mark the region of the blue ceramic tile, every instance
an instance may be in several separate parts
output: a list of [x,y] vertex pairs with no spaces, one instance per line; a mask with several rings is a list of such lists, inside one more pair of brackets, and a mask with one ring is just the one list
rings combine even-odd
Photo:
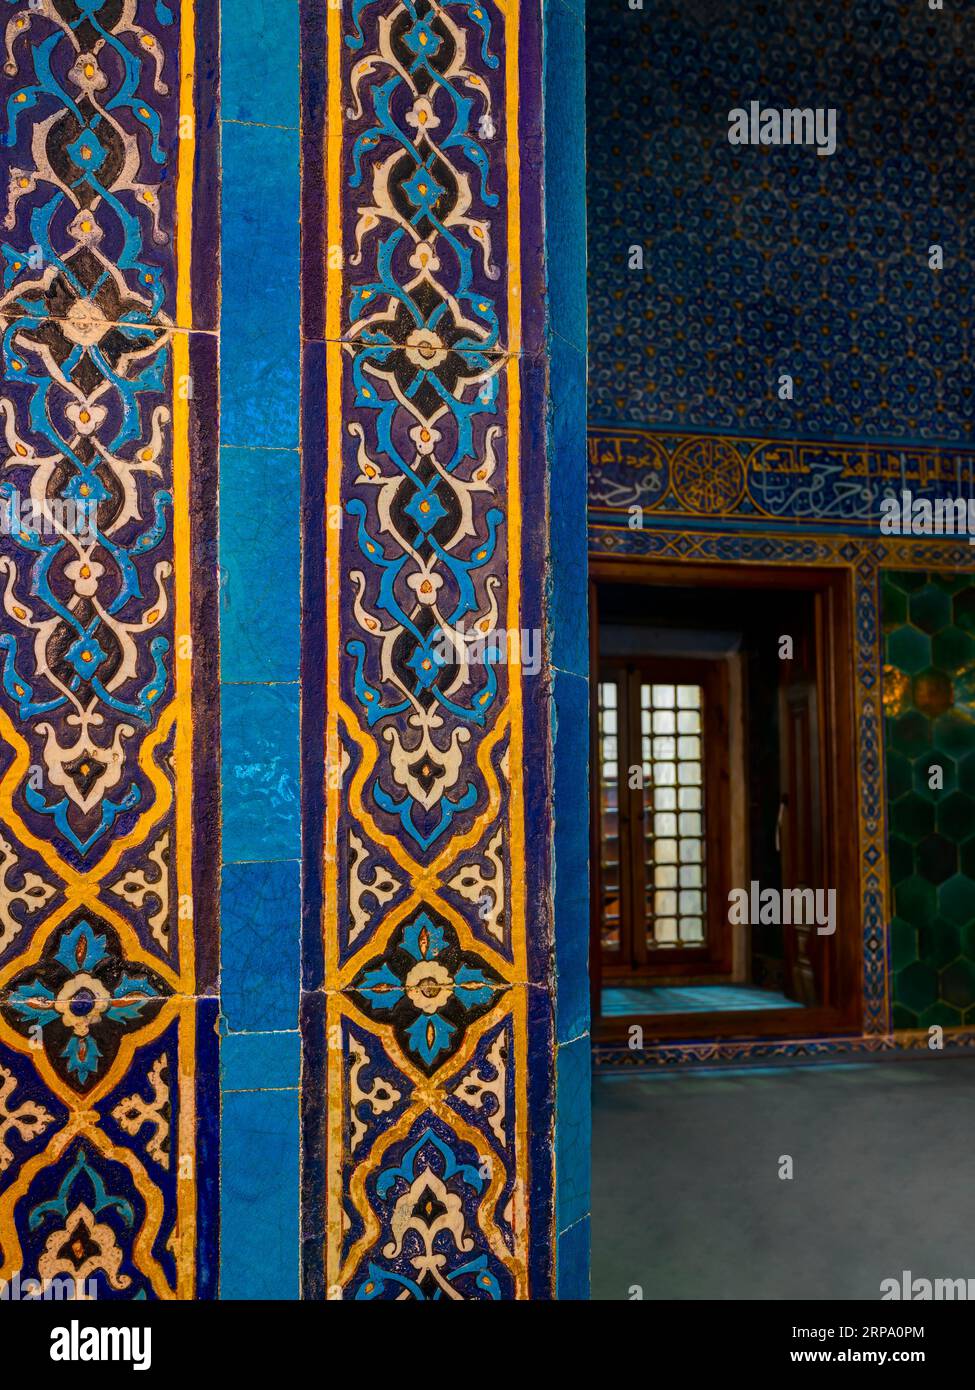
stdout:
[[586,166],[585,34],[580,15],[557,0],[546,3],[545,132],[545,188],[547,239],[546,274],[548,278],[550,327],[584,354],[587,346],[586,203],[578,191],[585,186]]
[[295,449],[298,443],[300,366],[299,221],[299,136],[293,131],[229,124],[222,130],[223,190],[222,327],[221,336],[221,438],[226,445]]
[[590,852],[589,835],[588,789],[584,778],[580,783],[579,770],[588,766],[589,746],[589,687],[583,679],[556,671],[554,687],[554,772],[552,808],[554,816],[555,871],[556,1034],[558,1042],[567,1042],[588,1031],[590,1007],[588,972],[589,934],[589,887],[586,869]]
[[586,0],[547,0],[546,7],[546,21],[547,31],[552,22],[551,10],[558,5],[564,6],[576,20],[580,24],[584,25],[586,13]]
[[590,1218],[586,1217],[559,1235],[557,1245],[557,1296],[560,1301],[567,1300],[588,1301],[590,1297],[589,1271],[590,1265],[591,1225]]
[[221,916],[221,988],[223,1013],[232,1031],[293,1029],[297,1026],[300,983],[300,866],[297,861],[232,863],[224,866],[222,873]]
[[[972,442],[972,371],[964,345],[972,272],[970,248],[959,226],[971,204],[938,196],[938,189],[971,187],[972,144],[940,149],[938,161],[918,156],[934,137],[924,64],[951,84],[972,82],[972,44],[959,48],[952,24],[933,23],[930,7],[851,0],[841,6],[789,6],[794,23],[782,24],[783,5],[678,5],[630,10],[623,0],[590,0],[586,31],[588,180],[591,419],[687,432],[765,432],[810,440]],[[834,155],[819,159],[811,148],[758,160],[726,139],[728,110],[755,90],[770,108],[791,106],[793,93],[817,91],[825,74],[844,73]],[[798,515],[837,518],[858,499],[845,468],[811,479],[808,460],[774,495]],[[546,10],[555,80],[545,86],[551,104],[567,47],[556,0]],[[868,63],[850,62],[851,38],[878,24],[886,28]],[[924,252],[936,241],[946,249],[944,270],[931,272]],[[782,401],[775,388],[780,371],[794,375],[794,400]],[[628,266],[629,245],[644,247],[643,271]],[[862,112],[870,112],[870,142],[858,136]],[[734,98],[729,90],[729,52],[733,51]]]
[[300,1036],[297,1031],[278,1032],[230,1033],[224,1037],[221,1046],[221,1083],[224,1092],[283,1090],[297,1088],[300,1077]]
[[291,1300],[299,1297],[299,1092],[292,1091],[232,1093],[224,1095],[222,1107],[221,1182],[221,1299]]
[[260,685],[226,684],[222,686],[222,771],[223,851],[225,862],[295,859],[300,856],[299,754],[299,693],[297,685]]
[[547,449],[551,479],[549,591],[548,607],[549,649],[554,667],[586,676],[589,663],[588,566],[580,561],[588,546],[586,508],[588,481],[588,459],[586,439],[586,355],[556,336],[550,342],[551,363]]
[[556,1227],[561,1232],[588,1215],[590,1208],[591,1084],[591,1055],[589,1037],[585,1036],[558,1048],[556,1056]]
[[249,122],[299,128],[299,65],[298,46],[299,12],[298,0],[221,0],[221,103],[223,120]]
[[220,489],[220,566],[221,671],[224,681],[297,681],[300,657],[300,462],[298,452],[225,447],[221,452]]

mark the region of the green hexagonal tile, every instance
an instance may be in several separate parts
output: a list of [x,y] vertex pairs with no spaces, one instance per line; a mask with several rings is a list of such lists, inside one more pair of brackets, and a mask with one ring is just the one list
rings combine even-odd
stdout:
[[923,588],[912,594],[909,600],[909,614],[911,623],[924,632],[932,634],[947,626],[952,620],[952,602],[948,594],[933,584],[926,584]]
[[930,749],[932,734],[931,722],[917,711],[910,710],[894,719],[890,720],[888,726],[891,745],[910,758],[920,757]]
[[890,822],[893,833],[915,842],[930,834],[935,829],[935,808],[932,803],[911,791],[894,803],[890,810]]
[[888,797],[892,802],[913,789],[913,770],[911,761],[896,750],[892,749],[887,754],[886,764]]
[[931,641],[928,635],[911,626],[903,626],[890,633],[886,640],[886,660],[908,674],[913,675],[919,673],[931,665]]
[[907,622],[908,616],[908,599],[906,594],[895,586],[886,582],[886,574],[882,586],[881,603],[882,623],[887,630],[897,627]]
[[906,571],[886,570],[883,573],[884,581],[888,582],[906,594],[910,594],[923,588],[928,581],[927,576],[923,571],[911,570]]
[[971,576],[963,572],[957,573],[938,572],[930,575],[930,581],[949,594],[953,595],[971,585]]
[[919,1013],[933,1005],[938,999],[938,973],[933,967],[917,960],[896,975],[896,994],[898,999],[909,1008]]
[[975,750],[975,722],[960,710],[955,709],[935,719],[933,729],[933,740],[937,750],[959,758],[970,752]]
[[933,1026],[950,1027],[958,1027],[961,1021],[961,1014],[959,1010],[951,1006],[941,999],[921,1013],[918,1018],[918,1024],[921,1028],[928,1029]]
[[975,881],[958,873],[937,888],[937,901],[940,914],[961,926],[975,919]]
[[975,962],[962,959],[957,959],[941,971],[940,982],[940,992],[943,1000],[954,1007],[964,1009],[975,1004]]
[[896,885],[913,874],[915,853],[914,848],[911,842],[896,835],[890,834],[888,841],[888,864],[891,883]]
[[962,875],[970,878],[975,879],[975,838],[971,838],[961,845],[959,851],[959,870]]
[[957,785],[960,790],[975,799],[975,751],[966,755],[957,761]]
[[937,915],[930,925],[930,947],[928,956],[919,956],[940,969],[957,959],[961,952],[960,941],[961,932],[957,924]]
[[891,966],[895,973],[918,959],[917,940],[917,930],[911,923],[895,916],[890,923],[891,957]]
[[964,631],[956,626],[950,624],[934,634],[932,641],[932,652],[934,666],[942,671],[954,673],[962,671],[970,667],[975,659],[975,640]]
[[975,834],[975,803],[970,797],[959,791],[950,793],[936,804],[935,811],[937,827],[942,834],[959,844]]
[[[886,662],[895,669],[885,673],[885,695],[891,695],[890,708],[903,710],[909,676],[911,707],[885,720],[888,809],[888,869],[896,914],[890,922],[890,947],[893,978],[893,1027],[903,1029],[975,1024],[975,672],[975,576],[957,572],[890,571],[880,574]],[[941,768],[940,785],[930,786],[932,769]],[[921,808],[922,801],[934,809],[933,821]]]
[[918,1026],[917,1014],[907,1009],[901,1003],[895,1003],[892,1012],[892,1025],[895,1030],[915,1030]]
[[954,621],[957,626],[971,633],[975,633],[975,585],[961,591],[954,596],[953,603]]
[[960,953],[969,958],[975,960],[975,918],[962,925],[960,929]]
[[937,899],[935,887],[925,879],[916,874],[896,886],[894,890],[895,908],[897,915],[917,927],[921,927],[930,922],[937,912]]
[[915,707],[929,719],[934,719],[948,712],[955,702],[955,693],[952,678],[946,672],[931,668],[914,677],[912,684],[912,700]]
[[918,844],[916,861],[918,873],[935,884],[939,884],[955,874],[958,870],[958,848],[956,844],[942,835],[936,833],[927,836]]

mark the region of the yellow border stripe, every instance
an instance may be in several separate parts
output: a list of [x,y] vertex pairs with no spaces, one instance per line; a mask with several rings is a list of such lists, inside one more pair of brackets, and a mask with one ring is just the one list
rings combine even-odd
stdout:
[[[177,181],[176,243],[177,259],[177,328],[174,334],[173,463],[176,652],[173,657],[176,692],[176,733],[175,744],[177,916],[179,934],[180,974],[184,993],[194,1000],[191,1007],[181,1011],[179,1041],[179,1074],[170,1078],[179,1090],[178,1129],[172,1159],[177,1187],[177,1297],[190,1300],[195,1292],[195,1258],[198,1188],[196,1170],[196,975],[192,905],[193,881],[193,732],[191,561],[192,537],[188,391],[184,388],[190,377],[190,331],[193,323],[192,278],[193,189],[196,151],[195,66],[195,0],[183,0],[180,9],[180,116],[192,118],[180,132]],[[187,1159],[191,1176],[183,1176]]]
[[[336,515],[341,502],[342,351],[339,341],[344,276],[342,262],[342,189],[341,10],[330,4],[327,11],[327,102],[325,152],[325,185],[327,202],[326,291],[326,363],[327,391],[326,516]],[[341,765],[338,735],[339,666],[339,529],[326,527],[326,776],[325,871],[323,921],[325,976],[328,985],[337,966],[337,866],[336,857]],[[325,1266],[328,1298],[338,1291],[343,1220],[343,1118],[344,1110],[342,1048],[329,1045],[327,1069],[327,1172]],[[326,1021],[330,1045],[336,1020],[335,999],[329,995]]]
[[[515,1113],[514,1119],[516,1183],[512,1214],[516,1246],[516,1294],[519,1299],[528,1299],[528,1122],[527,971],[526,858],[524,812],[524,774],[522,673],[520,666],[509,669],[510,747],[509,844],[513,955],[516,979],[525,982],[515,988],[514,1023]],[[507,363],[507,392],[508,458],[507,477],[508,557],[507,575],[509,583],[507,621],[509,631],[521,631],[522,527],[521,467],[521,318],[522,292],[521,269],[521,165],[519,130],[519,50],[520,8],[517,0],[512,0],[505,12],[506,100],[508,195],[507,257],[510,356]]]

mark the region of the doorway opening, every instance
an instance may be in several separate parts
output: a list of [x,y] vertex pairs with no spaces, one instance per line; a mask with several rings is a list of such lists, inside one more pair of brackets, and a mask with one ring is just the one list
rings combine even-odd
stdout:
[[635,1022],[651,1040],[709,1036],[789,1036],[859,1028],[861,965],[850,587],[846,572],[606,559],[592,562],[592,668],[594,673],[592,786],[593,894],[591,965],[595,1033],[602,1042],[624,1042]]

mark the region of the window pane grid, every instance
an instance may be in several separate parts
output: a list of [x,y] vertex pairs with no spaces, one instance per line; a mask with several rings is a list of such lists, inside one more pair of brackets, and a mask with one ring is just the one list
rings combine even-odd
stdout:
[[618,741],[619,733],[619,696],[616,681],[598,683],[598,753],[600,765],[600,840],[601,940],[603,951],[619,955],[621,948],[620,790]]
[[640,687],[641,756],[643,764],[643,823],[646,888],[647,947],[703,946],[706,938],[706,866],[703,797],[702,686],[646,683]]

